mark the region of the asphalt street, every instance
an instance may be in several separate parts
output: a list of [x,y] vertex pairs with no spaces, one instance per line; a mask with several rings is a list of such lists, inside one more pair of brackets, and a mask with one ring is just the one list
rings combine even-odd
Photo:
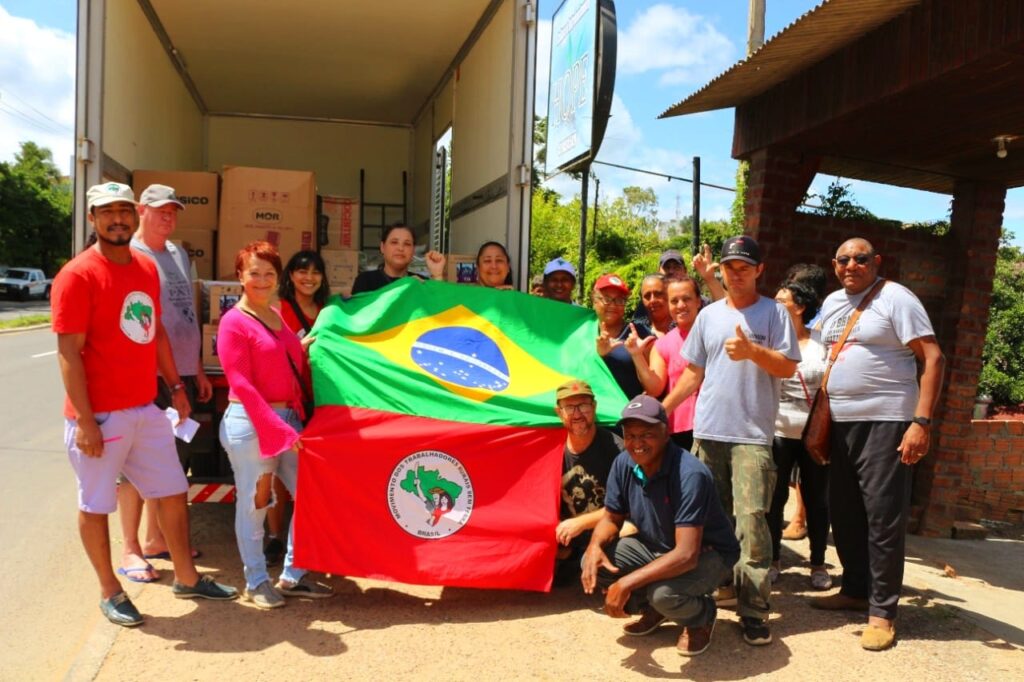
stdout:
[[0,679],[61,679],[81,648],[100,619],[97,584],[79,541],[76,522],[76,485],[63,448],[62,385],[55,355],[56,339],[48,329],[0,334],[0,469],[5,473],[0,479],[0,545],[4,559],[4,579],[0,581],[0,630],[6,634],[0,640]]
[[19,317],[36,314],[44,314],[50,312],[50,303],[46,300],[34,299],[29,301],[23,302],[4,299],[0,299],[0,321],[15,319]]

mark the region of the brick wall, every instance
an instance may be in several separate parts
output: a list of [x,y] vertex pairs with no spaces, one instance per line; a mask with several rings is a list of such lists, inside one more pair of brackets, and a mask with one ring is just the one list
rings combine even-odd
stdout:
[[960,482],[956,510],[958,520],[977,521],[981,518],[1018,524],[1024,522],[1024,421],[975,420],[970,423],[970,433],[966,439],[966,459],[969,480]]

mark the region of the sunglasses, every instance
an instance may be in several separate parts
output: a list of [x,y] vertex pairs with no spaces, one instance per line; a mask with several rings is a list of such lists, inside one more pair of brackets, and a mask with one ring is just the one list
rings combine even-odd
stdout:
[[858,254],[854,256],[843,255],[835,258],[836,263],[842,266],[847,266],[852,259],[857,265],[866,265],[874,258],[873,254]]

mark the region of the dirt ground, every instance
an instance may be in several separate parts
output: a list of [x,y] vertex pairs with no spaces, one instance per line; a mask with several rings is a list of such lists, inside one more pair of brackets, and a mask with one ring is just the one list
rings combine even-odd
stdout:
[[[786,543],[783,572],[773,596],[773,644],[754,648],[743,643],[734,612],[722,610],[710,650],[694,660],[680,657],[674,648],[678,627],[666,625],[647,638],[624,637],[620,629],[623,622],[605,617],[597,599],[586,597],[576,586],[542,594],[411,586],[332,577],[338,596],[324,601],[289,601],[287,607],[265,613],[242,601],[225,604],[176,600],[169,594],[170,562],[156,563],[166,574],[160,583],[132,588],[133,599],[148,619],[143,627],[127,631],[101,622],[91,644],[93,664],[81,660],[69,679],[223,680],[226,675],[245,680],[382,680],[404,679],[483,680],[529,679],[588,680],[657,678],[705,680],[774,679],[847,680],[897,676],[907,680],[1024,680],[1024,651],[963,620],[954,608],[937,602],[931,589],[909,582],[901,607],[898,646],[885,653],[869,653],[859,648],[863,615],[812,611],[804,602],[809,594],[804,541]],[[241,568],[233,538],[230,505],[199,505],[194,511],[195,541],[205,551],[199,566],[229,583],[242,586]]]

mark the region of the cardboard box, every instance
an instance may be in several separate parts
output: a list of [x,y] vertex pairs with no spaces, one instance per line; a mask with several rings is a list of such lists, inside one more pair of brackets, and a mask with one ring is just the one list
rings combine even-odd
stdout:
[[224,280],[234,276],[234,263],[237,252],[246,245],[257,240],[266,240],[276,246],[284,263],[298,250],[315,248],[316,204],[315,181],[313,172],[226,166],[223,171],[219,221],[217,235],[217,276]]
[[360,246],[360,228],[359,203],[357,199],[329,196],[322,196],[322,214],[328,218],[327,229],[327,242],[321,247],[327,249],[353,249],[358,250]]
[[179,199],[187,207],[178,213],[177,229],[216,231],[218,218],[218,174],[211,172],[168,171],[150,170],[135,170],[132,175],[134,191],[137,199],[146,187],[152,184],[161,184],[173,187]]
[[204,229],[185,229],[177,228],[173,234],[175,241],[179,242],[188,253],[192,264],[195,278],[207,280],[213,279],[215,262],[214,255],[214,244],[216,236],[215,231]]
[[446,256],[446,264],[445,279],[450,282],[465,283],[473,283],[477,282],[477,275],[476,256],[463,254],[450,254]]
[[326,266],[325,275],[330,286],[332,294],[341,294],[347,297],[351,295],[352,286],[359,272],[359,250],[327,250],[320,251]]
[[221,365],[216,348],[218,324],[203,324],[203,331],[202,352],[201,357],[204,368],[220,368]]
[[242,295],[243,289],[240,284],[211,284],[208,289],[209,293],[209,321],[212,325],[218,323],[222,316],[238,302]]

